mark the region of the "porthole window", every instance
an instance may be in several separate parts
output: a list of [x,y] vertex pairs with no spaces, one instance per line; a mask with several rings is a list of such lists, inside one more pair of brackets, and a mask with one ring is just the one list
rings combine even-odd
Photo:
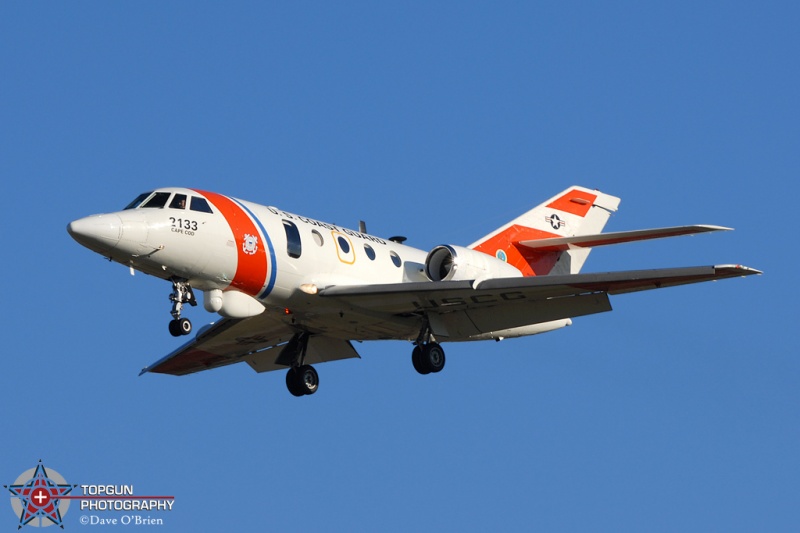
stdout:
[[376,254],[373,248],[368,244],[364,244],[365,253],[370,260],[375,260],[376,256]]
[[394,265],[399,268],[400,267],[402,263],[401,259],[398,254],[396,254],[393,250],[390,254],[391,259]]
[[312,236],[314,241],[318,246],[322,246],[324,244],[324,240],[321,234],[316,230],[312,230]]
[[340,236],[338,238],[337,236],[337,241],[341,250],[344,254],[349,254],[350,252],[350,245],[344,237]]

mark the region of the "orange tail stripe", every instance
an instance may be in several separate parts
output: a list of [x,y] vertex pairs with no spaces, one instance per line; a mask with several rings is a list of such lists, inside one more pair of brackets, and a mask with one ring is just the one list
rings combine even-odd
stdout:
[[556,209],[582,217],[586,215],[597,197],[596,195],[578,190],[574,189],[547,205],[547,207]]

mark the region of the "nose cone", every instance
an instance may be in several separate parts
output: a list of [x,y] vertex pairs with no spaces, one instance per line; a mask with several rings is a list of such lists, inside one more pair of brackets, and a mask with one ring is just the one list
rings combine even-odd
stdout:
[[83,218],[70,222],[67,227],[67,231],[77,242],[86,247],[98,252],[102,252],[112,250],[118,243],[122,234],[122,222],[119,216],[115,214],[103,214]]

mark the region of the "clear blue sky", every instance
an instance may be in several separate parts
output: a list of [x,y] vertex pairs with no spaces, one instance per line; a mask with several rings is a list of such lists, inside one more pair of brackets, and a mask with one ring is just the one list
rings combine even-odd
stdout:
[[[549,531],[797,531],[800,526],[800,363],[796,346],[798,286],[789,276],[797,262],[796,203],[800,149],[798,8],[791,2],[607,2],[396,2],[12,2],[0,4],[0,178],[3,183],[2,336],[0,486],[42,461],[73,483],[133,484],[137,493],[175,494],[176,504],[161,531],[411,531],[526,530]],[[71,240],[64,228],[71,219],[121,208],[145,189],[173,185],[205,188],[354,228],[362,218],[376,236],[405,235],[423,250],[444,243],[464,245],[573,183],[600,189],[623,199],[607,231],[699,223],[733,226],[734,232],[595,250],[585,271],[738,263],[762,269],[765,276],[615,297],[613,313],[576,319],[572,328],[522,340],[447,345],[448,367],[435,377],[416,375],[407,342],[358,344],[363,359],[320,365],[320,393],[298,400],[286,392],[283,373],[257,375],[244,364],[183,378],[137,373],[178,344],[167,332],[169,284],[106,262]],[[17,521],[8,503],[0,505],[0,530],[15,530]],[[82,531],[76,506],[65,518],[65,531]],[[197,307],[188,314],[199,325],[214,318]]]

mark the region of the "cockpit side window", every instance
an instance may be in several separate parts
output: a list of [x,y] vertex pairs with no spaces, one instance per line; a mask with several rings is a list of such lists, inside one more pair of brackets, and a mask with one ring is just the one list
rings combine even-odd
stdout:
[[163,208],[166,204],[171,194],[172,193],[166,192],[157,192],[146,202],[140,207],[145,208]]
[[198,197],[192,196],[191,199],[190,210],[207,213],[213,213],[213,211],[205,198]]
[[176,209],[185,209],[187,196],[183,194],[176,194],[170,203],[169,207]]
[[134,200],[125,207],[124,210],[134,209],[138,207],[144,200],[152,194],[152,190],[138,195],[135,200]]

